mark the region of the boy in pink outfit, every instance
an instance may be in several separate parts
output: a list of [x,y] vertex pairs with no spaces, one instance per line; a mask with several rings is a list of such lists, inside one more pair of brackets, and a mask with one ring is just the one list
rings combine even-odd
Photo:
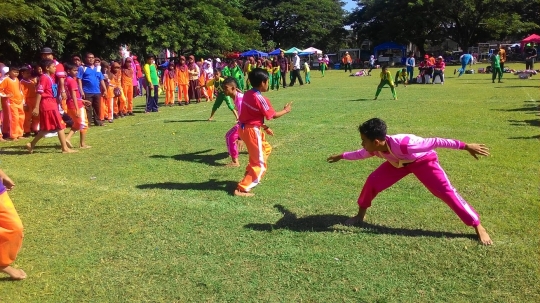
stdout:
[[[237,123],[227,132],[225,138],[228,152],[231,157],[232,162],[227,165],[227,167],[239,167],[240,165],[238,160],[239,150],[238,152],[240,143],[238,129],[239,131],[239,124]],[[227,96],[234,100],[234,104],[236,109],[239,117],[244,94],[237,88],[236,81],[233,77],[229,77],[223,81],[223,93]]]
[[384,121],[375,117],[360,125],[359,130],[361,136],[363,149],[331,156],[326,160],[331,163],[336,162],[342,159],[349,160],[357,160],[364,159],[375,156],[387,160],[369,175],[358,199],[359,211],[357,215],[347,220],[345,225],[354,225],[363,222],[365,214],[371,203],[378,193],[388,188],[412,172],[428,189],[431,193],[445,202],[460,218],[465,224],[474,228],[482,244],[491,246],[492,240],[480,223],[479,216],[476,212],[457,192],[450,182],[446,174],[438,162],[437,154],[434,149],[439,148],[459,149],[468,151],[472,156],[478,159],[477,155],[489,156],[489,149],[484,144],[468,144],[454,139],[432,138],[421,138],[414,135],[402,134],[390,136],[386,134],[387,127]]

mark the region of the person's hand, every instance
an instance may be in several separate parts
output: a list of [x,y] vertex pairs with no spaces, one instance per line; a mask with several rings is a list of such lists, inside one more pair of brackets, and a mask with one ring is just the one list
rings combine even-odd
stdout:
[[81,98],[84,99],[85,99],[85,95],[84,92],[81,91]]
[[103,97],[107,99],[108,97],[107,93],[105,90],[102,94],[102,98]]
[[489,149],[483,144],[479,144],[473,143],[471,144],[466,144],[465,146],[465,150],[469,152],[474,158],[478,160],[478,156],[477,155],[487,156],[491,155],[489,153]]
[[292,102],[287,103],[284,107],[284,109],[288,114],[291,110]]
[[62,90],[61,95],[62,100],[67,100],[67,95],[65,91],[63,91]]
[[274,136],[274,134],[273,130],[268,127],[268,128],[265,129],[265,131],[268,135],[273,136]]
[[341,154],[337,154],[339,155],[333,155],[327,158],[327,162],[332,163],[338,162],[339,161],[343,158]]
[[5,174],[3,174],[2,178],[2,182],[3,184],[9,192],[15,185],[15,183]]
[[85,107],[86,106],[90,106],[92,104],[91,101],[87,100],[82,100],[82,101]]
[[39,108],[36,107],[32,112],[32,115],[36,117],[39,116]]

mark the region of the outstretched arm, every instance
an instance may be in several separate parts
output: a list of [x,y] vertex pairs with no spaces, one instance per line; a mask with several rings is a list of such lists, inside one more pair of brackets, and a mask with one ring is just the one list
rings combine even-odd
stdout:
[[491,155],[489,153],[489,148],[488,148],[483,144],[469,143],[471,144],[465,144],[465,148],[464,149],[470,153],[474,158],[478,160],[479,159],[477,155],[487,156]]

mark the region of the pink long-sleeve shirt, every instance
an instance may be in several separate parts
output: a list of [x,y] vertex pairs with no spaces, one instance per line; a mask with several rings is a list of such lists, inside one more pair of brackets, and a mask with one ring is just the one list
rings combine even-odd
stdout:
[[465,148],[465,143],[455,139],[435,138],[423,138],[409,134],[397,134],[399,135],[386,136],[386,142],[391,152],[369,152],[364,149],[343,153],[343,159],[350,160],[357,160],[369,158],[375,156],[386,160],[396,167],[403,167],[405,164],[413,162],[418,159],[434,153],[436,148],[463,149]]
[[244,94],[240,92],[237,92],[235,98],[234,97],[234,102],[238,115],[240,115],[241,111],[241,107],[243,100]]

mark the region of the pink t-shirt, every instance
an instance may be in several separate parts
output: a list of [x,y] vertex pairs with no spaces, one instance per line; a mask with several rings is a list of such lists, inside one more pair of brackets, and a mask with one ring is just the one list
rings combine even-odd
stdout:
[[[72,77],[68,76],[66,79],[65,83],[65,87],[68,98],[67,97],[66,104],[68,109],[76,109],[74,101],[75,98],[77,100],[78,108],[82,108],[84,106],[81,97],[77,82]],[[74,96],[71,95],[72,91],[75,91],[76,95]]]
[[51,110],[58,110],[58,106],[54,94],[53,89],[53,85],[56,85],[54,80],[51,76],[46,74],[42,74],[39,79],[38,87],[36,92],[41,95],[40,107],[40,111]]
[[465,143],[455,139],[433,138],[423,138],[409,134],[397,134],[399,135],[386,136],[386,142],[391,152],[369,152],[364,149],[361,149],[356,151],[343,153],[343,158],[347,160],[357,160],[369,158],[375,156],[390,161],[388,162],[398,163],[401,161],[410,162],[414,161],[430,154],[436,153],[434,149],[438,148],[461,149],[465,149]]

